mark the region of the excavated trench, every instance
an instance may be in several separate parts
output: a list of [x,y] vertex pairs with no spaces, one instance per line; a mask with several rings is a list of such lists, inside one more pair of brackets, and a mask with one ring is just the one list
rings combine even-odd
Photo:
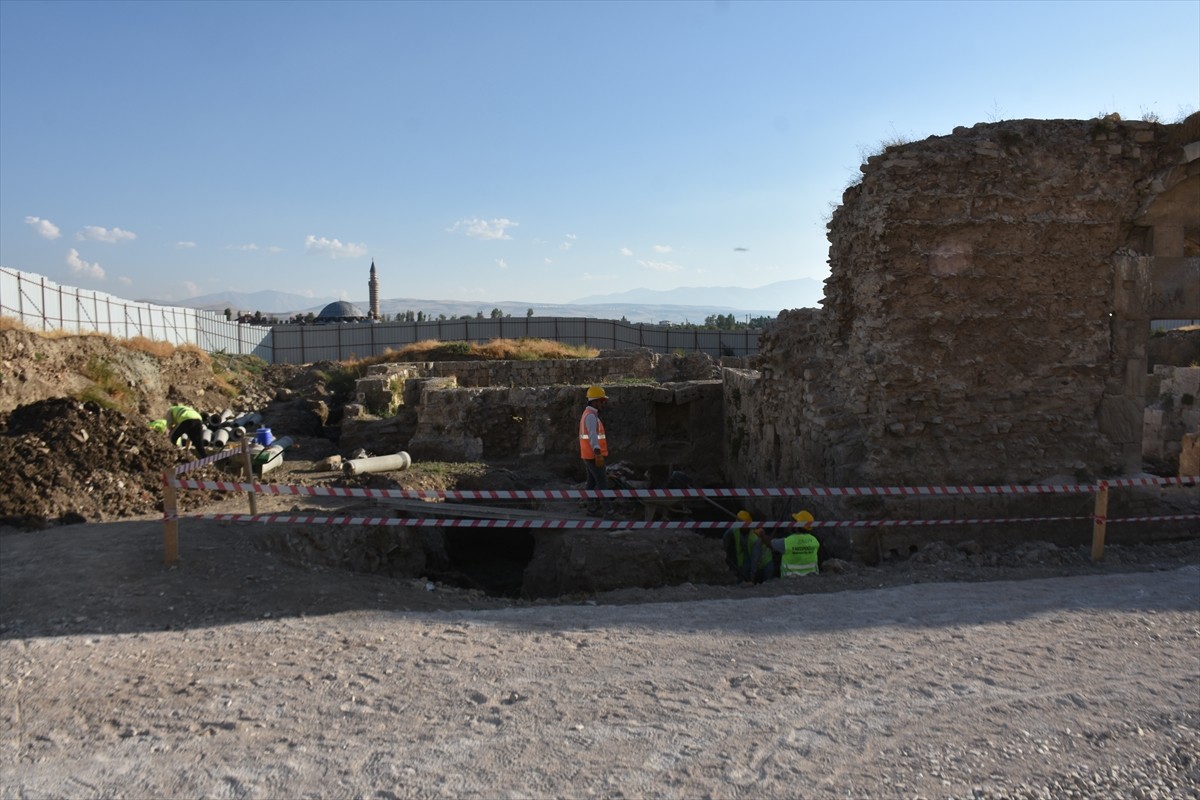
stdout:
[[445,574],[437,576],[445,582],[465,588],[479,589],[492,596],[520,597],[524,580],[524,571],[534,556],[535,540],[530,530],[449,529],[445,536],[445,548],[449,566]]

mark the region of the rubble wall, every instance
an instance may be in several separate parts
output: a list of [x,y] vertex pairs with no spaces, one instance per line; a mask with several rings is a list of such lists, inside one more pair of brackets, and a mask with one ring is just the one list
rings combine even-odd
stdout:
[[1200,367],[1174,367],[1167,365],[1157,365],[1151,377],[1148,403],[1144,417],[1143,442],[1143,456],[1147,462],[1165,462],[1176,465],[1177,472],[1185,435],[1200,432]]
[[[1132,369],[1148,331],[1144,300],[1153,275],[1169,277],[1185,310],[1200,290],[1194,210],[1178,200],[1196,187],[1195,161],[1188,167],[1177,126],[1114,120],[1020,120],[958,128],[952,134],[889,148],[864,164],[862,183],[848,188],[829,225],[831,271],[821,311],[785,311],[762,339],[757,372],[726,371],[726,467],[733,483],[747,486],[1008,484],[1064,475],[1078,479],[1126,472],[1140,464],[1146,370]],[[1144,224],[1157,193],[1173,192],[1168,218]]]
[[[483,461],[535,465],[540,469],[582,474],[579,464],[578,422],[585,403],[584,385],[460,387],[452,378],[408,379],[405,394],[408,401],[393,414],[383,418],[349,414],[343,419],[339,447],[346,453],[362,448],[374,453],[406,451],[418,461]],[[670,469],[686,466],[698,481],[716,480],[721,471],[722,386],[719,380],[618,384],[608,386],[609,401],[603,412],[612,464],[624,461],[664,476]]]

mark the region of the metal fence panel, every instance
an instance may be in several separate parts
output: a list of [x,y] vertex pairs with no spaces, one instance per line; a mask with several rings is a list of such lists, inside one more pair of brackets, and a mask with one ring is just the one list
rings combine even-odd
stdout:
[[481,320],[477,319],[468,321],[468,330],[471,342],[482,344],[497,338],[502,338],[502,321],[485,319]]
[[378,330],[377,337],[379,344],[378,354],[392,350],[398,350],[419,340],[419,323],[411,323],[405,322],[399,323],[393,322],[391,323],[382,323],[375,326]]
[[247,354],[256,356],[269,363],[273,362],[272,331],[267,327],[241,324],[221,317],[201,313],[195,319],[195,343],[203,350],[214,353]]
[[415,341],[435,340],[440,341],[466,341],[468,337],[467,322],[463,320],[439,320],[420,323],[416,323]]
[[75,333],[104,333],[123,340],[139,336],[178,345],[191,343],[210,351],[222,350],[239,354],[253,353],[262,357],[270,357],[270,346],[264,343],[270,331],[264,328],[259,336],[243,336],[233,323],[216,314],[195,309],[135,302],[101,292],[60,285],[42,276],[0,267],[0,313],[17,318],[28,328],[36,330],[63,330]]
[[702,351],[714,357],[725,355],[751,355],[757,352],[758,331],[686,331],[598,318],[524,317],[480,318],[380,323],[288,324],[270,327],[241,324],[209,311],[128,301],[104,293],[63,286],[38,275],[0,268],[0,313],[17,318],[30,329],[106,333],[124,339],[141,336],[178,345],[192,343],[212,353],[253,354],[269,362],[298,364],[374,356],[424,340],[485,343],[493,339],[539,338],[605,350],[646,347],[658,353]]

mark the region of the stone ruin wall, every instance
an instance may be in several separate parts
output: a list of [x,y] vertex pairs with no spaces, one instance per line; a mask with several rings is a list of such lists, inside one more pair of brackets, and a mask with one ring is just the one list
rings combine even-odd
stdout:
[[1144,348],[1152,312],[1174,311],[1176,318],[1200,317],[1200,193],[1198,116],[1180,126],[1110,120],[1011,121],[956,129],[951,135],[889,148],[862,167],[862,182],[848,189],[829,226],[831,276],[827,281],[823,310],[787,310],[760,342],[759,371],[725,371],[726,470],[733,484],[748,486],[860,486],[1010,484],[1065,477],[1071,481],[1139,471],[1146,384]]
[[1184,445],[1190,433],[1193,437],[1200,433],[1200,366],[1182,367],[1157,365],[1149,378],[1147,397],[1151,404],[1145,410],[1143,430],[1143,459],[1149,463],[1170,465],[1178,462],[1178,475],[1200,475],[1200,466],[1193,452],[1184,453]]
[[601,352],[597,358],[530,361],[413,362],[375,365],[356,385],[358,402],[346,408],[338,446],[347,454],[361,448],[376,454],[406,451],[416,460],[509,462],[583,477],[578,455],[577,423],[584,403],[584,386],[603,383],[611,399],[604,416],[610,433],[611,463],[625,462],[652,473],[652,479],[664,482],[669,469],[687,467],[698,480],[713,481],[720,478],[720,427],[723,421],[721,384],[712,361],[706,354],[665,355],[641,349]]

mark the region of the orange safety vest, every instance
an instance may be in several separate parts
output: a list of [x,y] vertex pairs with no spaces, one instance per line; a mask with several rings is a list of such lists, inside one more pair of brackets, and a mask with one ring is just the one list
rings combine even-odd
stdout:
[[597,409],[589,405],[584,410],[580,418],[579,427],[579,438],[581,458],[585,460],[592,460],[596,457],[596,453],[591,445],[585,422],[589,413],[596,415],[599,452],[602,457],[607,457],[608,451],[605,429],[603,423],[599,418]]

